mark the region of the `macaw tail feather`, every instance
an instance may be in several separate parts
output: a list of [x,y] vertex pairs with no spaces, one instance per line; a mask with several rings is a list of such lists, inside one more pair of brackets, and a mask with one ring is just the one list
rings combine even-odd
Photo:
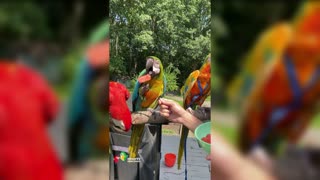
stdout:
[[129,154],[129,158],[136,158],[138,153],[140,141],[141,141],[143,132],[144,130],[144,124],[137,124],[139,125],[134,125],[133,128],[131,136],[129,150],[128,148]]
[[181,167],[181,163],[183,152],[185,151],[184,147],[185,147],[186,140],[189,132],[189,130],[186,126],[182,126],[182,131],[180,139],[179,147],[178,156],[178,169],[182,168]]

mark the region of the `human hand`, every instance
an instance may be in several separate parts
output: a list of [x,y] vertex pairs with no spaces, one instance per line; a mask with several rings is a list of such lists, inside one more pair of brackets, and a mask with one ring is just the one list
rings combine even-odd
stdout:
[[182,119],[188,112],[184,109],[176,102],[172,100],[161,98],[160,98],[158,102],[160,107],[160,115],[164,117],[173,122],[177,123],[181,123],[182,121]]
[[176,102],[175,101],[162,98],[159,100],[160,110],[160,115],[167,119],[171,121],[171,122],[180,123],[187,127],[190,130],[194,132],[197,126],[201,124],[202,122],[196,117],[184,109]]

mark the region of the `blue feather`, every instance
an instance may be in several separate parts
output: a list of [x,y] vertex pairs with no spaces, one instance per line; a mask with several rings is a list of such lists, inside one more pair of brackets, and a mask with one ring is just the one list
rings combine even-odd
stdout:
[[70,127],[74,126],[77,122],[78,121],[84,118],[78,118],[81,117],[86,116],[91,113],[89,113],[89,103],[85,102],[87,101],[86,97],[88,93],[90,85],[91,80],[94,73],[94,71],[86,59],[83,59],[80,65],[79,71],[78,72],[76,76],[75,84],[73,86],[71,97],[69,100],[69,111],[68,116],[69,114],[68,123],[68,127]]

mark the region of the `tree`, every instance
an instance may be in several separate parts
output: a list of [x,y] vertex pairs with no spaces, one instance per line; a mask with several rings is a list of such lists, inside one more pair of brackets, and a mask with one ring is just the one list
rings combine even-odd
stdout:
[[[219,1],[215,2],[215,10],[213,13],[218,17],[218,21],[222,21],[223,25],[218,22],[214,28],[214,36],[216,36],[213,43],[218,45],[218,48],[215,48],[213,54],[216,58],[217,73],[221,79],[223,86],[227,86],[228,84],[239,71],[243,62],[243,58],[252,46],[259,34],[264,30],[272,25],[272,24],[282,20],[288,20],[293,16],[301,2],[297,1],[288,4],[287,1],[264,1],[266,2],[255,1],[255,2],[244,0],[225,2]],[[220,28],[221,26],[225,26],[221,29],[225,29],[225,35],[221,36],[215,34],[217,28]]]
[[[181,72],[177,79],[177,85],[182,86],[185,80],[192,71],[200,67],[204,59],[210,51],[210,37],[211,33],[210,18],[210,2],[205,0],[148,0],[134,1],[110,0],[110,16],[111,20],[110,37],[111,48],[110,49],[110,74],[121,76],[133,76],[142,70],[145,65],[145,60],[147,56],[154,55],[161,59],[165,68],[171,64]],[[123,64],[126,69],[119,70]],[[123,61],[120,64],[119,59]]]
[[165,68],[164,72],[165,72],[167,87],[167,91],[170,92],[178,90],[180,88],[177,85],[177,79],[179,78],[177,78],[180,73],[179,69],[175,67],[174,67],[172,63],[168,63],[170,64]]

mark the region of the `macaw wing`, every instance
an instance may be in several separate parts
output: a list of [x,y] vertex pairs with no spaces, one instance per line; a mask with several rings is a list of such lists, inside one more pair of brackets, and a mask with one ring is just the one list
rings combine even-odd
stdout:
[[[195,84],[195,82],[196,82],[199,75],[200,75],[200,71],[198,70],[193,71],[191,74],[190,74],[186,80],[184,85],[181,89],[181,93],[183,97],[183,105],[186,106],[192,102],[189,100],[191,99],[187,97],[190,96],[191,92],[190,94],[192,88]],[[184,107],[186,108],[188,107]]]
[[163,96],[165,87],[166,86],[165,83],[166,83],[164,78],[163,74],[161,74],[159,75],[163,77],[162,78],[158,78],[153,80],[149,82],[149,88],[144,94],[142,98],[141,108],[155,108],[157,107],[159,98]]
[[211,76],[211,74],[200,74],[197,80],[197,84],[196,82],[194,88],[192,88],[191,93],[193,97],[197,97],[197,99],[194,99],[195,103],[200,106],[201,106],[207,97],[209,96],[211,88],[210,82]]
[[306,1],[305,3],[304,1],[298,12],[293,20],[293,25],[295,29],[304,31],[305,30],[311,30],[311,29],[316,31],[319,32],[319,29],[317,28],[313,28],[319,25],[320,11],[320,2],[318,1]]
[[290,40],[292,35],[292,31],[291,26],[285,23],[281,23],[274,26],[266,31],[259,37],[252,50],[250,51],[245,59],[244,70],[235,79],[230,85],[228,89],[228,96],[232,102],[238,105],[241,101],[241,99],[248,97],[251,93],[253,87],[256,87],[267,78],[276,61],[281,59],[281,57]]
[[[133,109],[131,110],[136,111],[140,110],[139,109],[140,103],[141,105],[141,100],[139,96],[139,89],[141,85],[137,79],[135,85],[132,95],[132,107]],[[142,76],[146,73],[146,72],[145,68],[143,71],[141,71],[138,77],[138,78]]]
[[[237,105],[244,105],[242,111],[243,115],[242,120],[244,121],[240,128],[241,134],[240,136],[242,149],[245,150],[258,143],[260,143],[262,138],[267,137],[270,132],[272,127],[269,122],[269,115],[274,111],[266,104],[264,96],[277,97],[275,96],[270,96],[270,92],[281,89],[285,84],[279,84],[281,87],[274,85],[274,80],[276,76],[279,81],[279,65],[282,65],[283,56],[286,48],[288,47],[289,42],[292,38],[292,29],[290,25],[282,23],[274,26],[261,35],[253,49],[248,55],[245,63],[244,70],[238,78],[234,81],[229,90],[229,98]],[[253,138],[255,142],[250,142]],[[272,138],[276,141],[277,138]],[[272,86],[269,82],[272,82]],[[234,92],[230,92],[231,89]],[[267,95],[263,93],[268,93]]]
[[200,69],[199,69],[201,73],[211,74],[211,54],[207,55],[207,56],[203,64]]
[[90,79],[91,79],[93,75],[93,71],[92,67],[88,63],[87,59],[83,59],[80,65],[80,68],[78,73],[76,77],[77,77],[74,86],[72,90],[73,92],[68,106],[69,110],[68,116],[69,116],[68,126],[71,127],[75,125],[80,119],[79,117],[84,116],[82,115],[88,113],[88,110],[87,103],[85,103],[86,95],[88,93],[90,85]]
[[153,88],[148,90],[145,94],[146,99],[143,102],[142,100],[141,107],[144,108],[156,108],[156,107],[158,103],[158,99],[162,96],[163,92],[161,89],[163,87],[156,87],[158,88]]
[[191,90],[192,97],[194,98],[193,100],[197,105],[201,106],[205,100],[208,96],[210,92],[211,88],[211,65],[211,54],[209,54],[206,58],[204,62],[199,71],[200,71],[200,75],[198,76],[196,84],[195,84]]

